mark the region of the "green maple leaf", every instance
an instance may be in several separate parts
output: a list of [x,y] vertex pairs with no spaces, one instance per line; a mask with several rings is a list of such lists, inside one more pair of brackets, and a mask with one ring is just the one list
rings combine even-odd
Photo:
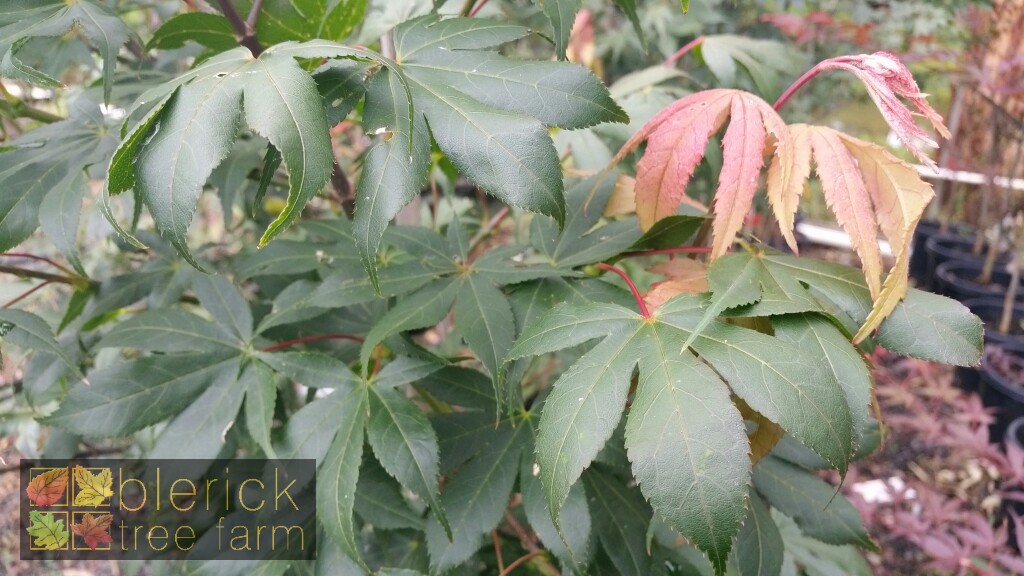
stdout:
[[[364,123],[368,132],[382,136],[366,153],[357,192],[355,222],[357,248],[374,288],[378,288],[376,253],[388,222],[419,190],[430,164],[430,136],[453,164],[480,187],[509,204],[551,215],[561,224],[565,217],[560,163],[546,127],[581,128],[607,121],[623,122],[628,119],[599,80],[583,68],[566,62],[513,61],[490,49],[528,35],[528,28],[481,19],[427,16],[404,22],[395,29],[396,60],[326,40],[276,44],[254,60],[244,48],[222,52],[173,80],[143,94],[128,116],[137,123],[127,133],[110,166],[107,191],[113,195],[130,189],[150,209],[158,230],[195,265],[184,239],[203,185],[230,150],[242,119],[242,99],[246,124],[271,142],[270,162],[279,155],[290,177],[287,206],[259,240],[263,246],[295,219],[307,201],[327,183],[333,163],[323,99],[325,91],[333,95],[332,102],[350,93],[357,99],[365,93]],[[374,64],[365,86],[349,74],[338,80],[345,89],[336,94],[327,78],[319,84],[295,60],[345,58]],[[145,107],[151,111],[140,119],[137,113]]]
[[34,538],[33,545],[38,548],[45,550],[63,550],[68,543],[69,533],[63,520],[58,519],[51,513],[41,513],[33,509],[30,513],[30,524],[27,529],[28,534]]
[[561,375],[544,405],[537,441],[537,457],[548,506],[555,520],[572,487],[612,435],[625,408],[634,369],[639,365],[639,377],[625,427],[625,447],[641,490],[661,517],[706,553],[721,573],[746,513],[747,479],[750,475],[749,444],[741,415],[729,395],[733,393],[843,471],[854,448],[850,411],[840,385],[811,354],[765,334],[714,320],[693,340],[692,351],[682,346],[701,322],[707,304],[701,297],[686,295],[668,302],[648,320],[628,309],[613,304],[560,305],[526,328],[505,361],[550,352],[600,338],[600,342]]
[[[427,503],[446,541],[454,534],[439,496],[438,476],[440,472],[438,436],[420,408],[396,388],[423,379],[440,368],[440,364],[409,358],[400,358],[387,364],[371,378],[360,378],[341,361],[334,361],[335,389],[331,396],[307,404],[290,419],[284,432],[284,440],[274,451],[282,458],[313,458],[323,463],[316,479],[318,517],[331,540],[350,558],[364,566],[353,520],[355,497],[365,442],[369,444],[376,459],[388,475]],[[258,357],[272,365],[282,360],[280,353],[259,352]]]
[[75,28],[79,29],[99,52],[103,61],[104,99],[109,102],[118,50],[131,38],[131,31],[118,15],[105,5],[91,0],[46,0],[39,2],[32,0],[14,0],[5,4],[0,11],[0,75],[50,87],[62,86],[59,81],[23,63],[18,57],[18,51],[28,40],[38,37],[60,37]]
[[[449,225],[446,237],[422,228],[393,227],[386,240],[408,253],[419,255],[420,264],[432,272],[432,277],[421,288],[404,296],[369,331],[362,346],[360,357],[363,367],[368,368],[374,347],[392,335],[435,325],[453,310],[456,330],[480,361],[486,371],[496,382],[500,364],[516,337],[516,324],[509,300],[498,287],[546,277],[555,277],[573,273],[542,263],[532,263],[527,256],[529,248],[509,244],[490,250],[471,262],[467,260],[469,242],[459,221],[455,220]],[[508,400],[508,394],[497,394],[504,404]]]
[[40,225],[46,235],[67,258],[79,273],[85,275],[76,249],[82,200],[88,188],[86,170],[91,165],[104,162],[116,144],[111,127],[104,119],[97,104],[81,96],[73,102],[67,119],[30,131],[8,142],[0,153],[0,178],[5,184],[6,193],[0,196],[0,251],[5,251],[26,240]]

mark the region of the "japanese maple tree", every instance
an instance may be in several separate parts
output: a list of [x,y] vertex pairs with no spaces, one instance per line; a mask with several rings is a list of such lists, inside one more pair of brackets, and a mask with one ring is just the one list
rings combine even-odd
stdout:
[[[791,574],[825,542],[843,570],[862,564],[858,550],[876,546],[853,507],[815,472],[827,467],[843,472],[878,443],[870,369],[863,356],[878,346],[908,356],[961,365],[979,362],[982,324],[955,301],[907,287],[910,236],[933,192],[913,168],[884,148],[824,126],[786,123],[784,106],[796,89],[827,70],[854,73],[902,143],[921,161],[930,139],[913,117],[922,114],[940,136],[948,132],[898,57],[884,52],[821,61],[769,105],[784,46],[726,34],[697,38],[667,64],[696,47],[719,87],[687,93],[684,75],[663,64],[606,83],[585,66],[588,34],[570,35],[583,4],[577,0],[537,0],[535,8],[502,1],[232,0],[175,2],[15,0],[0,7],[0,71],[11,134],[0,153],[2,271],[36,282],[0,311],[2,339],[28,352],[16,401],[32,411],[40,454],[70,456],[89,444],[129,438],[132,451],[151,458],[300,458],[317,460],[316,553],[308,562],[276,562],[269,551],[259,569],[271,574],[508,574],[527,567],[544,574]],[[862,260],[861,270],[798,256],[793,222],[813,167],[826,202]],[[792,255],[759,243],[743,230],[761,188]],[[646,44],[643,7],[631,0],[615,0],[597,12]],[[109,517],[88,516],[68,527],[91,548],[103,546]],[[110,496],[109,480],[80,469],[73,476],[96,502]],[[251,574],[252,564],[194,561],[186,568],[210,574]],[[68,484],[65,476],[37,479],[29,496],[48,501]],[[27,102],[32,85],[52,90],[53,112]],[[39,516],[36,525],[68,538],[66,528]],[[702,203],[690,191],[710,181],[711,201]],[[706,161],[721,131],[721,166]],[[877,242],[886,238],[894,260],[887,268]],[[55,293],[60,314],[37,297]],[[96,233],[94,208],[111,229]]]

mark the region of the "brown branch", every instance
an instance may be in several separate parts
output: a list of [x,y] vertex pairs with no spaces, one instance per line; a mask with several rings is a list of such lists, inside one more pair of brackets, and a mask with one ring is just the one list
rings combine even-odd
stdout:
[[508,576],[515,568],[536,557],[541,556],[546,554],[546,551],[542,550],[531,552],[517,559],[513,562],[504,570],[498,576]]
[[262,53],[263,49],[255,36],[254,29],[243,20],[235,9],[230,0],[217,0],[217,3],[224,15],[234,29],[236,38],[242,46],[248,48],[254,57],[258,57]]
[[20,301],[28,297],[32,294],[50,284],[53,283],[53,280],[47,280],[35,286],[18,296],[9,301],[1,307],[8,308]]
[[499,535],[497,530],[492,530],[491,534],[498,565],[499,572],[504,572],[505,568],[501,550],[500,543]]
[[264,0],[254,0],[246,20],[246,24],[250,33],[254,33],[256,26],[258,17]]
[[[560,576],[561,572],[548,561],[546,555],[546,551],[538,545],[536,536],[530,533],[515,517],[510,511],[506,510],[504,517],[505,522],[509,526],[519,539],[522,546],[530,552],[528,560],[537,557],[543,557],[543,563],[537,567],[539,571],[548,576]],[[518,561],[505,569],[505,574],[522,563]]]
[[47,257],[26,253],[5,252],[7,253],[0,254],[1,257],[24,258],[44,262],[70,275],[76,275],[73,271],[51,259]]
[[27,104],[23,101],[15,97],[0,83],[0,95],[3,99],[0,103],[0,112],[4,112],[13,118],[27,118],[46,123],[52,123],[64,120],[62,117],[31,106]]
[[4,265],[0,265],[0,273],[12,274],[21,278],[33,278],[77,286],[83,284],[87,284],[93,286],[98,286],[99,282],[84,277],[76,276],[67,276],[11,266]]
[[510,207],[504,206],[487,222],[470,241],[469,246],[469,252],[472,252],[485,239],[507,218],[510,213]]
[[354,214],[355,196],[351,183],[345,174],[336,157],[334,160],[333,169],[330,180],[332,187],[338,195],[342,208],[347,216],[351,218]]

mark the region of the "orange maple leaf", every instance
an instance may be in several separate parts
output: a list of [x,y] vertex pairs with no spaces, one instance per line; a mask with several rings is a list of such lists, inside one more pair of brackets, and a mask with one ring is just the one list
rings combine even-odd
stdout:
[[32,503],[38,506],[49,506],[55,504],[63,498],[67,485],[69,476],[67,468],[55,468],[34,477],[26,488],[26,492],[29,499]]
[[79,522],[71,526],[72,532],[84,539],[86,545],[91,549],[95,549],[101,545],[112,542],[112,539],[109,532],[109,528],[112,522],[112,514],[106,514],[97,516],[87,513],[81,517]]

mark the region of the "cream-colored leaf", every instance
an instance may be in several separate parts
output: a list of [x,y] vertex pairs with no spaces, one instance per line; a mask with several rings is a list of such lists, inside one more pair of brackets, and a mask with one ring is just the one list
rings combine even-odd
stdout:
[[789,137],[778,144],[767,174],[766,185],[766,195],[787,244],[794,253],[798,253],[798,246],[793,232],[795,223],[794,218],[807,180],[811,170],[811,143],[807,133],[808,125],[798,124],[788,127]]
[[603,210],[603,216],[609,218],[619,216],[623,216],[635,213],[635,189],[636,179],[626,174],[620,174],[617,178],[614,188],[610,197]]
[[881,281],[884,269],[878,242],[878,225],[872,200],[855,158],[851,155],[837,131],[825,127],[813,126],[807,130],[813,152],[815,164],[826,202],[836,217],[838,222],[849,235],[853,246],[859,256],[872,299],[877,299],[881,290]]
[[871,312],[854,338],[854,342],[860,342],[871,334],[893,310],[906,293],[910,246],[914,229],[922,216],[927,205],[934,195],[931,185],[922,180],[915,169],[895,157],[879,146],[845,135],[840,135],[844,145],[857,161],[867,189],[875,207],[878,223],[891,245],[895,258],[895,262],[886,279],[880,295],[876,298]]

